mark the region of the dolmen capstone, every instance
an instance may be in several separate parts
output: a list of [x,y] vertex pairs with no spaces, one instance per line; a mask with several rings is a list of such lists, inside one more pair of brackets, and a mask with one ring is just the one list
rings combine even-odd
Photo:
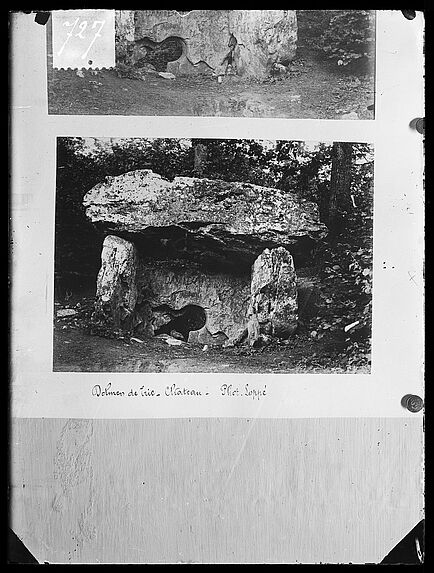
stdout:
[[194,10],[181,12],[176,10],[116,10],[116,46],[118,59],[127,57],[132,64],[136,64],[142,59],[153,44],[159,44],[167,40],[178,39],[182,46],[182,55],[167,67],[167,71],[177,74],[190,74],[205,68],[216,74],[225,73],[229,62],[238,76],[261,78],[268,74],[272,66],[277,63],[288,63],[295,57],[297,40],[297,19],[295,10]]
[[316,242],[326,236],[327,228],[320,222],[317,206],[311,202],[300,200],[294,193],[245,183],[176,176],[171,182],[150,170],[137,170],[114,177],[107,177],[88,192],[83,199],[86,215],[93,225],[105,235],[98,278],[93,323],[141,335],[171,334],[192,342],[202,344],[230,345],[246,339],[254,346],[273,337],[287,338],[296,330],[298,318],[297,281],[294,261],[306,261]]

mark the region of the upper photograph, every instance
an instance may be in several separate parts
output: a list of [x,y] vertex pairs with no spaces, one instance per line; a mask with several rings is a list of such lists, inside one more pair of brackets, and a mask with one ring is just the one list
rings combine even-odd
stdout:
[[373,120],[375,116],[375,10],[67,10],[53,12],[47,26],[47,64],[48,110],[50,114],[73,115],[203,116],[351,120]]

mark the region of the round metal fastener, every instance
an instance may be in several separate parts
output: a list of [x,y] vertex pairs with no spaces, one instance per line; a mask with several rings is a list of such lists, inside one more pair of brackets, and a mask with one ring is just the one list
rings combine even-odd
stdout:
[[420,134],[424,135],[425,131],[425,118],[418,118],[418,119],[416,122],[416,129]]
[[409,20],[413,20],[416,16],[416,11],[414,10],[404,9],[406,10],[401,10],[401,11],[405,18]]
[[425,133],[425,118],[416,117],[410,121],[409,126],[411,129],[415,129],[417,131],[422,135],[426,134]]
[[410,412],[415,413],[419,412],[423,408],[424,404],[422,398],[416,395],[412,395],[410,394],[405,396],[404,396],[401,402],[402,405],[407,408]]

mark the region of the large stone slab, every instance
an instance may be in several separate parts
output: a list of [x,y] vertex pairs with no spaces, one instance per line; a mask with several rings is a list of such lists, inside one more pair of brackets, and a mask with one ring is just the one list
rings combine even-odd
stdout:
[[285,247],[295,256],[308,257],[316,241],[326,236],[327,228],[320,222],[317,204],[299,200],[295,194],[276,189],[245,183],[183,177],[177,177],[171,182],[148,170],[137,170],[114,177],[107,177],[85,195],[83,202],[88,219],[105,233],[121,236],[133,242],[142,253],[159,258],[190,258],[205,264],[213,262],[231,263],[236,267],[249,268],[257,256],[266,248]]
[[[297,38],[297,22],[295,10],[195,10],[184,12],[173,10],[134,10],[134,29],[136,58],[140,59],[140,40],[145,39],[158,43],[172,37],[180,38],[183,42],[184,52],[180,59],[179,72],[190,73],[192,67],[205,64],[216,73],[225,73],[229,55],[233,68],[238,75],[245,76],[262,77],[268,73],[274,63],[291,61],[295,55]],[[131,25],[127,31],[124,22],[131,22],[131,15],[123,13],[131,11],[117,11],[117,22],[131,38]]]

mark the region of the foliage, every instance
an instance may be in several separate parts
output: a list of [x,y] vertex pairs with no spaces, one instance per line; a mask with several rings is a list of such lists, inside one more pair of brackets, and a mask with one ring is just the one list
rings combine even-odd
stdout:
[[332,16],[328,27],[321,37],[321,47],[328,57],[332,59],[341,65],[346,65],[362,58],[371,59],[374,55],[373,51],[375,43],[374,13],[370,10],[341,10]]
[[332,243],[325,244],[317,255],[321,263],[320,275],[324,286],[324,299],[329,302],[329,309],[326,313],[326,323],[331,331],[354,325],[345,333],[349,352],[351,348],[356,362],[361,352],[367,354],[370,350],[372,285],[372,255],[373,251],[372,236],[373,214],[373,159],[368,145],[364,144],[353,145],[354,161],[352,167],[352,180],[350,201],[340,203],[340,219],[345,221],[345,225]]
[[301,47],[307,46],[317,48],[318,46],[318,40],[329,26],[330,20],[334,12],[333,10],[324,10],[319,9],[315,10],[297,10],[298,38],[298,45]]
[[268,175],[266,171],[269,155],[261,142],[253,140],[230,140],[202,139],[200,140],[193,140],[193,145],[198,141],[206,146],[207,152],[203,167],[203,177],[211,179],[220,179],[226,181],[236,181],[247,182],[260,185],[269,186],[273,186],[273,180]]
[[374,56],[375,36],[375,14],[373,10],[304,10],[297,13],[300,27],[299,36],[305,39],[305,43],[322,51],[326,56],[339,65],[345,66],[355,62],[372,60]]

